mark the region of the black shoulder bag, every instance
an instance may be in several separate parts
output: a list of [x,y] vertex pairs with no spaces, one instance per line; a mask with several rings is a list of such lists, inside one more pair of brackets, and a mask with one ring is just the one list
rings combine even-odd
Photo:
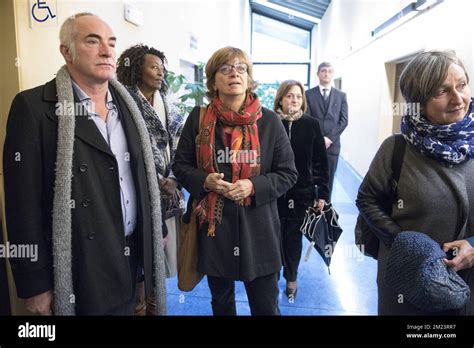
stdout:
[[[355,243],[364,255],[377,259],[378,255],[380,241],[376,234],[372,231],[363,216],[359,213],[355,229]],[[395,136],[395,142],[392,155],[392,172],[391,185],[392,187],[391,198],[384,203],[384,210],[390,217],[392,210],[392,206],[397,198],[397,187],[401,171],[405,149],[406,142],[404,138],[400,133]]]

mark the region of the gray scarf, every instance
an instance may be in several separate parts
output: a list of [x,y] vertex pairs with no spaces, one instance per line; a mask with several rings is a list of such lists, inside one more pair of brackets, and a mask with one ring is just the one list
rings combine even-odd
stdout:
[[[53,207],[53,219],[52,223],[53,233],[54,299],[54,312],[58,315],[75,315],[74,302],[72,298],[73,291],[72,272],[72,238],[71,215],[71,185],[75,122],[74,108],[64,108],[64,114],[58,115],[58,135]],[[148,185],[151,210],[153,240],[154,288],[156,296],[156,315],[166,315],[166,298],[165,269],[163,245],[160,194],[148,132],[140,112],[134,100],[123,86],[116,80],[112,78],[109,82],[127,106],[138,131],[141,141]],[[58,72],[56,78],[58,101],[61,105],[72,105],[74,101],[71,78],[67,69],[64,65]]]

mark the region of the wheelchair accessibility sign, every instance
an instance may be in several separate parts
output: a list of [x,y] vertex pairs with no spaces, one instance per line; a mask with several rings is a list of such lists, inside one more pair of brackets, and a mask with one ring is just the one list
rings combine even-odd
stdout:
[[58,22],[57,15],[57,0],[29,0],[30,21],[31,27],[53,26],[57,26]]

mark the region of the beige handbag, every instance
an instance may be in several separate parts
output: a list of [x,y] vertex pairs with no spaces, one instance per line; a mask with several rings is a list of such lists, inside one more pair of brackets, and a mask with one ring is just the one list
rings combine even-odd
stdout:
[[194,212],[196,203],[193,203],[192,208],[193,210],[188,224],[181,222],[180,239],[181,240],[178,252],[178,288],[182,291],[191,291],[202,279],[204,275],[197,270],[198,258],[199,251],[198,246],[198,226],[199,228],[198,218]]
[[[191,291],[202,279],[204,275],[197,270],[199,250],[198,245],[199,242],[198,235],[199,224],[197,215],[195,213],[196,201],[194,201],[192,205],[192,210],[189,223],[186,224],[182,218],[180,233],[180,244],[178,250],[178,288],[182,291]],[[202,120],[206,110],[205,106],[200,109],[199,128],[201,128]]]

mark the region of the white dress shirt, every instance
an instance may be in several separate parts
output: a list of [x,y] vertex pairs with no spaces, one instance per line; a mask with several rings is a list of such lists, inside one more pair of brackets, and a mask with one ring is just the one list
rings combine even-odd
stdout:
[[330,86],[325,87],[320,85],[319,84],[319,89],[322,96],[324,97],[324,93],[323,89],[327,89],[327,96],[329,97],[332,87]]

